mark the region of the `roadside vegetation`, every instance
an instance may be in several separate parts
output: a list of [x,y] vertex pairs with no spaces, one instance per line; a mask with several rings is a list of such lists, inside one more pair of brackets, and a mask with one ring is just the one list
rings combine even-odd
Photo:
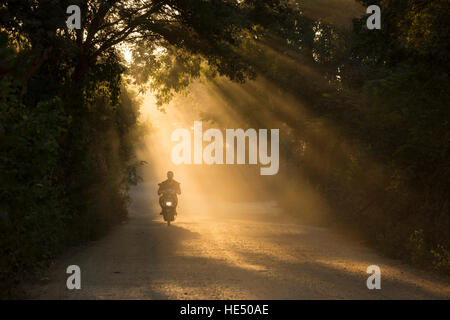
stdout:
[[[231,104],[249,123],[262,122],[261,111],[287,126],[282,158],[287,159],[293,186],[300,174],[327,199],[335,219],[359,231],[374,245],[389,255],[446,273],[450,272],[450,180],[449,47],[449,1],[379,0],[383,15],[382,30],[369,31],[365,27],[366,16],[354,21],[353,28],[345,28],[303,13],[301,1],[295,6],[276,0],[259,1],[59,1],[37,1],[0,1],[0,295],[6,295],[26,275],[46,267],[55,256],[69,246],[101,236],[113,225],[126,218],[129,185],[137,182],[136,168],[140,165],[134,154],[134,146],[139,140],[139,103],[136,93],[128,88],[130,83],[141,90],[152,89],[161,105],[201,76],[213,83],[218,75],[239,83],[258,78],[275,85],[279,94],[292,96],[298,103],[285,110],[263,87],[255,89],[261,100],[258,109],[228,95]],[[65,24],[66,8],[74,3],[82,8],[83,30],[68,30]],[[125,43],[134,55],[130,67],[123,59],[120,46]],[[286,201],[290,209],[295,209],[296,202]],[[375,1],[359,1],[366,7]]]

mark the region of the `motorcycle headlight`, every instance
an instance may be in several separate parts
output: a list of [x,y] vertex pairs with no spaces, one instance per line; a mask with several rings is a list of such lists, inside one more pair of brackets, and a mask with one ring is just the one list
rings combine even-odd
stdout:
[[172,202],[168,201],[166,202],[166,206],[172,206]]

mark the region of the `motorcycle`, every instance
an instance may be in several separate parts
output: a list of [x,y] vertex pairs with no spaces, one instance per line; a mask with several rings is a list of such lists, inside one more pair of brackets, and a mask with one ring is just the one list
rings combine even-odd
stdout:
[[166,221],[168,226],[170,226],[171,222],[175,220],[177,203],[177,199],[176,194],[172,189],[167,189],[169,190],[164,191],[162,197],[162,214],[164,218],[164,221]]

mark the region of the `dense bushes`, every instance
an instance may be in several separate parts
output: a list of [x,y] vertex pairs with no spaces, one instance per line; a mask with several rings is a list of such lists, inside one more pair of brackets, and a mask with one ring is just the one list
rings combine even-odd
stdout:
[[89,78],[90,83],[82,88],[84,95],[78,96],[69,93],[75,90],[70,82],[63,82],[69,76],[64,72],[65,58],[56,55],[50,60],[43,62],[24,89],[23,78],[28,69],[23,67],[33,54],[33,47],[21,48],[15,44],[14,39],[2,33],[0,56],[3,76],[0,80],[0,277],[0,295],[7,296],[10,291],[25,275],[43,268],[64,248],[102,235],[109,227],[125,218],[127,211],[127,190],[129,183],[136,182],[133,142],[136,138],[134,131],[137,125],[138,110],[135,95],[125,89],[120,76],[124,69],[118,59],[97,62],[94,69],[97,73]]
[[1,258],[0,273],[1,292],[5,292],[7,286],[14,282],[23,271],[42,266],[51,257],[55,254],[64,243],[63,239],[66,235],[63,231],[69,213],[64,202],[62,186],[57,182],[56,177],[60,174],[58,164],[61,151],[58,139],[65,130],[70,119],[64,112],[62,108],[62,102],[57,98],[48,101],[40,102],[32,109],[18,103],[13,104],[2,101],[0,106],[1,122],[3,134],[0,143],[0,165],[1,179],[0,192],[1,206],[0,235],[2,244],[0,250]]
[[[369,237],[383,250],[393,256],[398,256],[418,264],[432,266],[444,272],[450,272],[450,257],[448,251],[450,247],[450,210],[449,205],[450,183],[450,134],[450,112],[448,108],[450,97],[448,71],[450,67],[448,57],[448,34],[445,30],[449,16],[448,1],[434,1],[426,4],[419,1],[385,1],[380,2],[385,18],[382,30],[375,36],[363,28],[364,18],[356,22],[350,58],[351,64],[358,63],[362,71],[358,86],[361,90],[361,110],[356,128],[349,131],[353,136],[359,136],[362,152],[384,166],[382,179],[367,181],[381,181],[376,191],[379,195],[376,203],[366,210],[364,218],[359,223],[365,226]],[[370,163],[360,161],[361,171],[370,167]],[[373,194],[366,192],[363,196],[370,199]]]
[[[247,46],[246,55],[254,61],[256,68],[265,79],[247,90],[256,99],[248,102],[239,97],[232,100],[230,91],[224,90],[224,95],[239,114],[250,122],[249,127],[268,125],[268,118],[283,126],[280,150],[287,174],[281,183],[291,185],[294,193],[307,183],[324,199],[332,214],[328,221],[339,222],[349,229],[355,231],[388,255],[445,272],[450,272],[450,209],[449,205],[450,185],[450,111],[448,104],[450,97],[448,31],[449,1],[379,0],[382,11],[382,30],[366,30],[366,17],[355,20],[353,30],[344,30],[324,22],[305,19],[299,21],[298,39],[287,44],[274,37],[251,42]],[[304,216],[308,194],[293,195],[281,188],[280,202],[288,212]],[[375,1],[362,1],[366,7]],[[256,100],[259,108],[252,107]],[[298,182],[304,177],[307,182]],[[303,195],[306,199],[298,201]]]
[[[450,209],[449,205],[450,185],[450,111],[448,107],[450,96],[448,34],[448,1],[421,2],[412,0],[394,1],[379,1],[383,14],[383,25],[381,31],[370,31],[365,28],[365,17],[355,21],[352,34],[326,25],[320,33],[334,35],[323,39],[317,38],[312,50],[316,52],[314,67],[328,81],[328,85],[306,87],[297,85],[305,75],[300,67],[291,71],[286,67],[281,74],[267,73],[269,77],[299,99],[316,121],[305,128],[305,120],[298,126],[292,124],[295,130],[292,138],[307,145],[306,151],[291,157],[299,169],[326,198],[336,217],[354,230],[360,230],[362,235],[386,253],[423,266],[433,267],[443,272],[450,273]],[[361,1],[368,5],[374,1]]]
[[[244,106],[243,97],[235,95],[232,104],[244,119],[266,124],[263,114],[284,125],[283,157],[289,161],[289,178],[294,185],[301,174],[326,199],[337,219],[358,230],[388,254],[449,272],[450,224],[449,202],[450,187],[449,122],[448,1],[382,0],[383,30],[369,31],[364,28],[365,18],[355,22],[354,30],[349,32],[293,12],[277,1],[243,2],[242,10],[236,7],[226,15],[214,17],[210,13],[232,8],[221,2],[178,2],[180,15],[167,15],[166,8],[133,2],[134,10],[121,2],[76,2],[83,6],[85,29],[81,32],[66,30],[63,19],[68,1],[1,1],[0,14],[0,293],[4,294],[27,273],[42,267],[64,247],[98,236],[126,216],[127,186],[136,180],[133,145],[138,114],[134,96],[123,85],[124,66],[115,47],[122,41],[135,42],[134,52],[138,84],[150,80],[164,102],[199,76],[202,65],[208,61],[212,76],[218,74],[240,81],[259,73],[279,91],[252,89],[259,105]],[[164,18],[172,22],[177,19],[177,29],[165,28],[160,20]],[[223,95],[232,100],[233,95],[224,89]],[[146,19],[139,16],[142,10],[146,11]],[[126,24],[114,23],[117,17]],[[360,1],[367,5],[374,1]]]
[[[251,64],[237,51],[244,38],[259,37],[264,27],[278,33],[293,27],[298,10],[291,8],[288,1],[275,0],[230,2],[226,1],[93,1],[69,0],[12,1],[0,0],[0,27],[1,123],[2,139],[0,143],[1,171],[0,192],[1,232],[5,245],[1,245],[2,271],[0,282],[8,287],[27,271],[34,269],[37,263],[44,262],[66,244],[94,237],[125,216],[126,184],[136,179],[131,141],[137,115],[133,97],[126,94],[122,81],[125,70],[119,49],[125,45],[133,49],[136,67],[145,73],[134,80],[145,88],[149,79],[157,97],[165,101],[199,75],[200,63],[208,64],[212,72],[241,82],[254,74]],[[69,29],[66,24],[68,5],[79,5],[81,25],[79,29]],[[20,192],[11,191],[12,182]]]

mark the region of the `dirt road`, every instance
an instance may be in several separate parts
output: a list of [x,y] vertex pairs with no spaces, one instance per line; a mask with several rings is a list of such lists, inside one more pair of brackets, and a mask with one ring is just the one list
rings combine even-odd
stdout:
[[[209,218],[181,215],[173,226],[167,227],[160,217],[141,207],[134,207],[127,222],[117,227],[106,237],[83,247],[71,250],[54,264],[47,275],[27,289],[28,298],[49,299],[321,299],[419,299],[450,298],[450,287],[448,283],[404,265],[397,261],[384,258],[369,249],[327,229],[303,226],[281,219],[275,214],[253,214],[245,217],[227,216]],[[69,291],[66,287],[66,267],[73,264],[81,267],[81,289]],[[381,290],[368,290],[366,286],[366,267],[374,264],[381,268]]]

